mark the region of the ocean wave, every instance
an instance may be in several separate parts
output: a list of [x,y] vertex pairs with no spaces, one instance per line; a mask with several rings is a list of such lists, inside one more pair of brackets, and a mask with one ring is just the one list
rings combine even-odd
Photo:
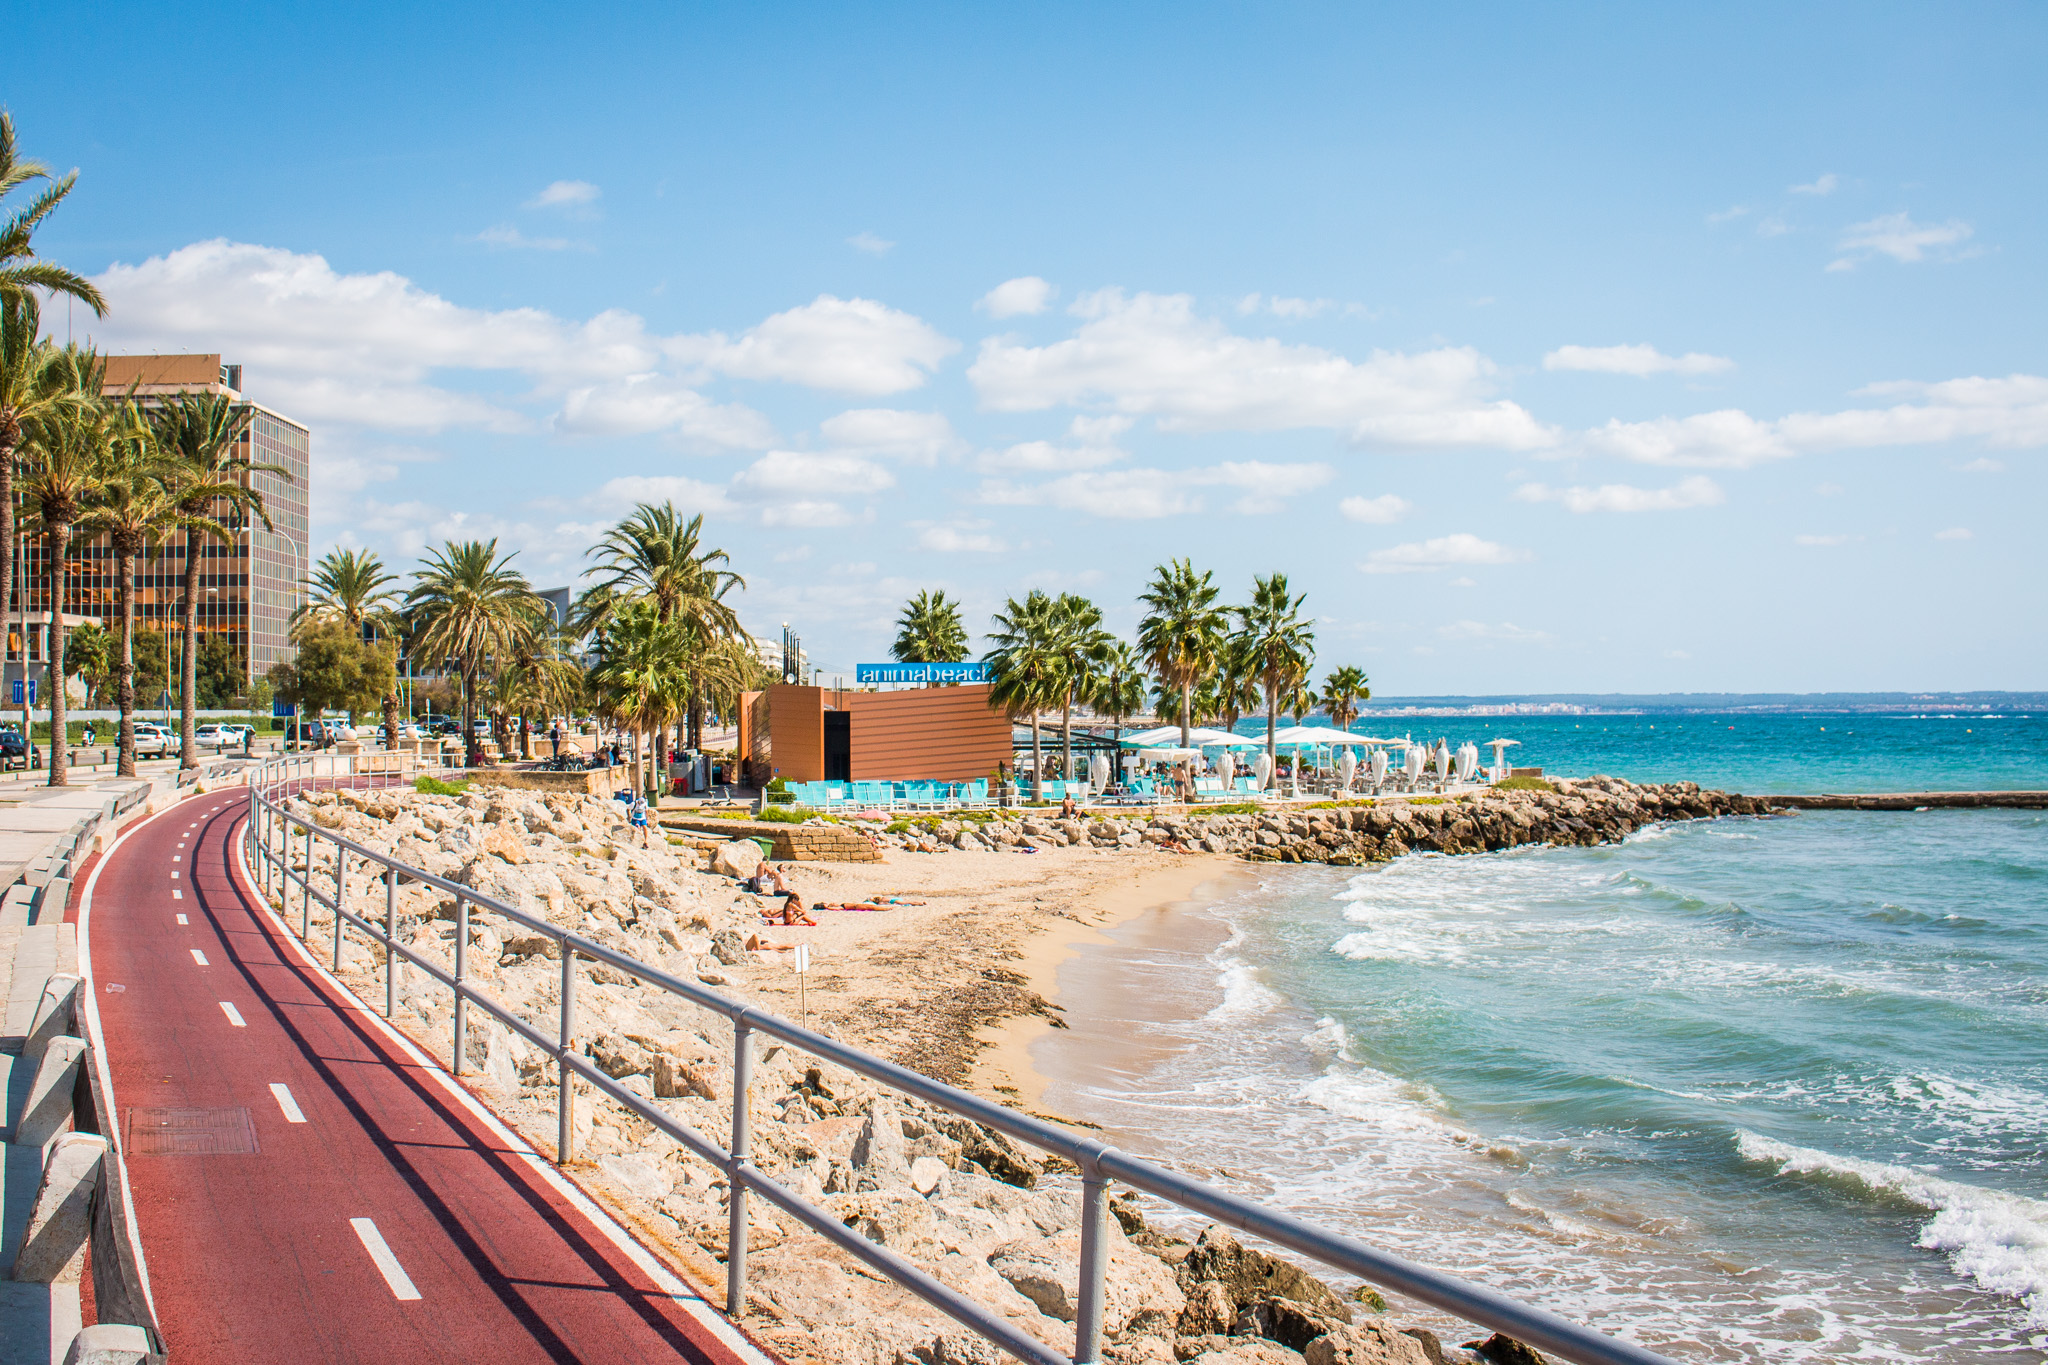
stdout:
[[1425,1135],[1447,1138],[1464,1146],[1484,1142],[1443,1119],[1430,1106],[1442,1098],[1433,1089],[1367,1068],[1332,1070],[1302,1086],[1298,1097],[1341,1118],[1368,1122],[1383,1136],[1392,1134]]
[[1736,1136],[1737,1153],[1746,1161],[1776,1167],[1779,1175],[1813,1177],[1851,1192],[1932,1212],[1935,1216],[1921,1227],[1916,1246],[1945,1253],[1956,1272],[1989,1291],[2016,1298],[2027,1308],[2029,1327],[2048,1327],[2048,1202],[1946,1180],[1915,1169],[1843,1156],[1789,1144],[1738,1128]]
[[1223,992],[1223,999],[1203,1017],[1209,1021],[1240,1019],[1267,1014],[1286,1003],[1286,997],[1266,985],[1260,978],[1257,968],[1246,962],[1226,962],[1217,981]]

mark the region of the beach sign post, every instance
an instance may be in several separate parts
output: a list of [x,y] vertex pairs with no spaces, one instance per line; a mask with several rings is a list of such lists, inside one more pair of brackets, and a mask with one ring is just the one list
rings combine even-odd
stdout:
[[810,963],[810,944],[800,943],[795,946],[793,953],[793,967],[798,977],[800,1005],[800,1023],[807,1028],[807,976]]

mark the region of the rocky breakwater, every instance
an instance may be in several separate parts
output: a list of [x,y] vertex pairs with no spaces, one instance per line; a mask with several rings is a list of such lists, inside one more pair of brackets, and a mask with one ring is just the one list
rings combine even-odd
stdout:
[[[889,1247],[1058,1350],[1071,1351],[1079,1292],[1079,1186],[1073,1169],[997,1133],[781,1044],[760,1047],[751,1099],[755,1163],[865,1237]],[[755,914],[726,877],[697,869],[694,851],[632,845],[615,801],[506,791],[445,797],[399,792],[319,792],[291,799],[297,812],[356,841],[681,974],[751,996],[756,970],[739,937]],[[1170,1212],[1128,1190],[1111,1199],[1104,1358],[1118,1363],[1192,1361],[1213,1365],[1439,1365],[1443,1361],[1527,1361],[1516,1344],[1491,1339],[1464,1349],[1389,1320],[1370,1287],[1329,1283],[1210,1226],[1156,1227]],[[748,1326],[788,1361],[840,1365],[991,1365],[1003,1358],[984,1342],[758,1200],[751,1207]],[[578,987],[579,1047],[606,1074],[713,1141],[731,1130],[731,1031],[723,1019],[594,962]],[[721,1284],[730,1194],[724,1176],[627,1108],[582,1087],[572,1115],[577,1177],[708,1291]],[[555,1029],[560,953],[554,940],[498,914],[472,911],[468,965],[480,988],[546,1035]],[[556,1131],[557,1082],[550,1059],[479,1011],[470,1011],[465,1069],[496,1111],[546,1151]],[[415,882],[396,888],[400,936],[417,954],[450,966],[455,909],[447,892]],[[445,1061],[452,1031],[449,993],[422,972],[402,972],[396,1023]],[[383,1003],[381,964],[373,948],[352,934],[342,948],[343,979],[366,1000]],[[344,891],[359,914],[382,918],[386,888],[358,864]],[[861,1042],[855,1029],[833,1025],[826,1030]],[[316,912],[315,942],[332,929]]]
[[1649,823],[1777,812],[1769,799],[1705,789],[1695,783],[1637,784],[1609,777],[1553,781],[1541,789],[1490,789],[1454,796],[1371,798],[1254,811],[1232,806],[1218,812],[1127,816],[1100,810],[1076,819],[1058,819],[1035,810],[996,813],[986,818],[917,821],[882,837],[884,843],[916,851],[1084,845],[1102,849],[1152,847],[1236,855],[1252,861],[1305,862],[1352,865],[1386,861],[1417,850],[1451,854],[1502,850],[1530,844],[1585,845],[1617,841]]

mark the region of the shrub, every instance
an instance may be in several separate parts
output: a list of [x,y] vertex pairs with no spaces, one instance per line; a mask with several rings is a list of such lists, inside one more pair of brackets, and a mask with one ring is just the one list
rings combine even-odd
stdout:
[[823,818],[822,813],[814,809],[791,804],[765,807],[756,818],[768,822],[800,824],[814,818]]
[[1253,803],[1207,804],[1191,807],[1189,813],[1207,815],[1217,814],[1224,815],[1255,814],[1267,810],[1267,807]]
[[414,787],[418,793],[427,795],[456,796],[465,794],[471,785],[467,782],[444,782],[431,776],[422,774],[415,779]]
[[1544,778],[1523,776],[1506,778],[1494,784],[1495,790],[1514,791],[1536,791],[1555,792],[1555,788]]

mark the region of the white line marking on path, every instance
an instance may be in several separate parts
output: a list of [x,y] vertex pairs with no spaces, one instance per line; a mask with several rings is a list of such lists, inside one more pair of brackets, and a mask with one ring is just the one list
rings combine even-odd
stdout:
[[173,880],[177,879],[180,875],[178,871],[174,869],[171,871],[170,875]]
[[285,1083],[271,1083],[269,1088],[277,1101],[287,1121],[294,1124],[302,1124],[308,1122]]
[[218,1002],[233,1027],[246,1027],[245,1021],[231,1002]]
[[188,920],[186,914],[180,913],[175,916],[176,923],[182,926],[188,925]]
[[182,900],[182,890],[173,887],[172,894],[174,899],[178,900]]
[[177,862],[181,861],[181,858],[177,855],[174,854],[172,861]]
[[372,1220],[367,1218],[352,1218],[351,1225],[397,1299],[404,1301],[419,1300],[421,1296],[388,1246]]
[[197,964],[202,967],[210,965],[207,959],[201,950],[195,948],[190,950],[192,956]]

